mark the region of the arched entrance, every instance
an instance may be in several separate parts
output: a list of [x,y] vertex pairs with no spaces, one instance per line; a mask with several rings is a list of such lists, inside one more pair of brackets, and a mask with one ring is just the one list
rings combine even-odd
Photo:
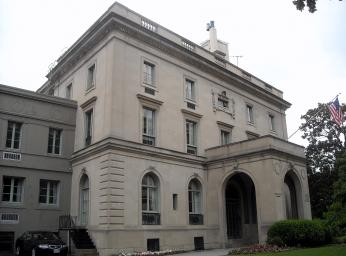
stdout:
[[89,179],[87,175],[85,174],[83,174],[80,180],[80,191],[79,204],[80,208],[79,213],[79,223],[81,226],[85,226],[88,224],[89,214]]
[[227,181],[225,189],[225,204],[226,214],[227,234],[228,240],[233,240],[232,244],[245,244],[258,243],[257,215],[255,185],[249,176],[243,173],[238,173],[234,175]]
[[284,196],[285,200],[286,216],[287,219],[297,219],[299,218],[298,207],[298,200],[297,202],[298,194],[297,185],[299,184],[298,179],[294,173],[293,171],[290,171],[286,173],[284,180]]

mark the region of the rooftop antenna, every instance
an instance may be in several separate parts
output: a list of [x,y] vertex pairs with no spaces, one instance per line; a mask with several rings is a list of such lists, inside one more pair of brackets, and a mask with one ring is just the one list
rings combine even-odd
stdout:
[[230,57],[236,58],[237,62],[236,60],[237,65],[236,63],[237,67],[238,66],[238,62],[239,58],[242,58],[244,56],[240,55],[234,55],[236,56],[232,56]]
[[207,23],[207,27],[206,29],[208,32],[211,28],[216,27],[214,25],[214,21],[209,21],[211,22]]

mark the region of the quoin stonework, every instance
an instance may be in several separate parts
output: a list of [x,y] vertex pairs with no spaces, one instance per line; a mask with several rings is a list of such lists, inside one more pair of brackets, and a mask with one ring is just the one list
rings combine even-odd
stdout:
[[[118,3],[114,3],[58,60],[47,76],[47,82],[35,93],[4,86],[0,87],[0,132],[1,174],[0,234],[18,236],[25,230],[36,229],[46,220],[48,229],[78,235],[78,230],[82,230],[89,236],[99,255],[111,255],[121,251],[136,251],[178,249],[188,250],[239,246],[265,242],[267,230],[273,222],[284,219],[311,219],[308,185],[303,147],[288,142],[285,112],[291,104],[284,100],[281,91],[229,62],[228,44],[218,39],[214,22],[208,22],[209,39],[198,45],[184,38]],[[19,224],[5,222],[9,214],[18,215]],[[35,222],[42,210],[51,217]]]

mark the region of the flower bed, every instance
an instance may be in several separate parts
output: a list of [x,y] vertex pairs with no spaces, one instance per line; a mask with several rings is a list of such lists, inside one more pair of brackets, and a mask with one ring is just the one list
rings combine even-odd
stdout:
[[122,252],[114,255],[117,256],[158,256],[167,255],[171,255],[179,253],[181,253],[185,252],[185,250],[179,249],[175,249],[173,250],[168,250],[152,252],[148,251],[144,252],[136,252],[130,253]]
[[262,244],[257,244],[247,247],[240,248],[234,249],[230,251],[229,255],[246,254],[260,253],[263,252],[278,252],[285,251],[289,249],[288,247],[280,247],[276,245]]

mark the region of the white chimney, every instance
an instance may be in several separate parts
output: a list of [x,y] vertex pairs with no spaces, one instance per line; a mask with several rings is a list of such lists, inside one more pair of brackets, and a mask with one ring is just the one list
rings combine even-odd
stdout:
[[201,46],[211,52],[216,54],[220,57],[222,57],[226,59],[227,60],[229,60],[228,48],[228,44],[227,43],[217,39],[217,32],[215,26],[214,21],[209,21],[211,22],[207,24],[207,31],[209,31],[209,40],[208,40],[201,44]]

